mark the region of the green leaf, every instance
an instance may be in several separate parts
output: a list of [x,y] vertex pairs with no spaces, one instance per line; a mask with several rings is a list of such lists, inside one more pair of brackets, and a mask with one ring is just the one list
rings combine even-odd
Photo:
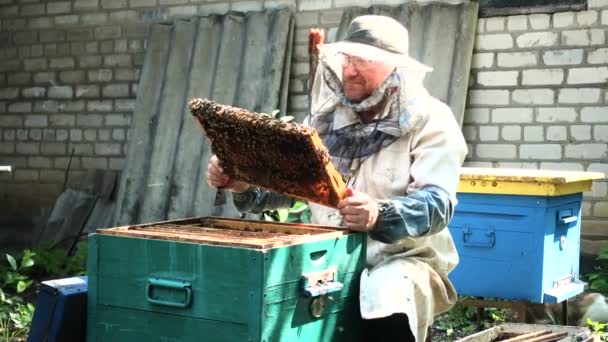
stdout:
[[298,214],[308,209],[308,204],[300,201],[296,201],[290,210],[292,213],[296,213]]
[[287,218],[289,214],[288,210],[286,209],[279,209],[277,210],[279,222],[286,222]]
[[12,255],[6,254],[7,259],[12,269],[15,271],[17,270],[17,264],[16,260],[11,256]]
[[272,111],[270,115],[271,117],[276,118],[277,116],[280,112],[280,110],[278,109],[276,109]]
[[295,119],[295,117],[291,116],[284,116],[279,119],[284,122],[289,122]]
[[3,290],[0,287],[0,301],[3,302],[6,300],[6,296]]
[[22,280],[18,282],[17,287],[17,292],[20,293],[24,292],[32,283],[32,281],[26,281]]

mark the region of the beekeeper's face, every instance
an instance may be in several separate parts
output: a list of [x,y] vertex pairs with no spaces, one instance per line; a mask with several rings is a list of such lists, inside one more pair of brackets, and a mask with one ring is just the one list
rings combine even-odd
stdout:
[[356,102],[360,102],[372,94],[375,89],[393,72],[394,66],[381,62],[368,60],[358,57],[343,54],[342,71],[342,79],[344,94],[350,101]]

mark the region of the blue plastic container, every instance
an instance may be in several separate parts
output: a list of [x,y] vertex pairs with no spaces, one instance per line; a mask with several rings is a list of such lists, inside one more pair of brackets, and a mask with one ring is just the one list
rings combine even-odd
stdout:
[[74,277],[47,281],[41,283],[38,295],[33,319],[27,342],[83,342],[86,340],[87,290],[87,277]]

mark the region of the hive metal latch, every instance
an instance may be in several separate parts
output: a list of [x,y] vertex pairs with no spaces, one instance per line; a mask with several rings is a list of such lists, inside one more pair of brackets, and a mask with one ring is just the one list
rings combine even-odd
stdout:
[[311,297],[315,297],[339,291],[343,288],[343,284],[334,280],[337,278],[337,272],[335,268],[331,268],[323,271],[305,274],[303,276],[303,289],[304,295]]

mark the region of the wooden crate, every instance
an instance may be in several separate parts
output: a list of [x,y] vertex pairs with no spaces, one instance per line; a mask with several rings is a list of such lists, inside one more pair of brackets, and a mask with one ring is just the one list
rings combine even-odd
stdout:
[[206,217],[100,230],[89,237],[88,341],[280,341],[338,341],[355,340],[359,335],[358,285],[360,273],[365,266],[366,238],[364,234],[312,225],[289,224]]
[[589,329],[583,327],[571,326],[543,325],[527,324],[507,323],[483,331],[458,340],[455,342],[497,342],[501,341],[524,342],[584,342],[597,341],[591,335]]

